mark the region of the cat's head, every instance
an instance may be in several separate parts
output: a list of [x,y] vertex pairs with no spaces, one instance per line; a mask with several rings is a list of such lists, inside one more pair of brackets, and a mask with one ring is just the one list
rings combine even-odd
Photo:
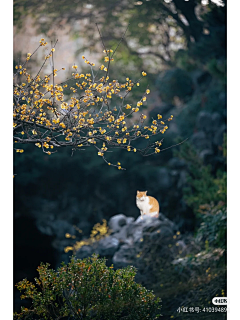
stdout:
[[147,195],[147,191],[137,191],[137,198],[141,200],[144,200],[145,199]]

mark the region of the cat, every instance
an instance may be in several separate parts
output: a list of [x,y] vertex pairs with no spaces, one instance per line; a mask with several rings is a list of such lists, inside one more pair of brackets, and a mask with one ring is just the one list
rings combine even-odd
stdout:
[[153,197],[151,196],[147,196],[147,191],[143,192],[137,191],[136,202],[137,207],[140,209],[141,217],[143,218],[144,214],[145,215],[158,218],[159,216],[159,204],[157,200]]

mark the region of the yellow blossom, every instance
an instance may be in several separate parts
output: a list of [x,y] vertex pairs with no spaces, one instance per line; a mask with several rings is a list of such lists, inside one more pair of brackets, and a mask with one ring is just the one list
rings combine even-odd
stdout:
[[143,71],[142,74],[144,76],[148,75],[147,74],[147,73]]

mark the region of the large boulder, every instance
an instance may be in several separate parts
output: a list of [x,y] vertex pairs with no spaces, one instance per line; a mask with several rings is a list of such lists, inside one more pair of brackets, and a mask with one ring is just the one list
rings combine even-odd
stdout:
[[196,132],[192,135],[191,140],[191,141],[196,149],[201,150],[207,149],[211,149],[212,144],[211,143],[211,142],[204,131],[201,130],[201,131]]
[[112,236],[108,236],[100,240],[97,247],[97,253],[101,256],[113,256],[114,254],[118,249],[120,245],[120,243],[118,239],[116,237]]
[[127,223],[127,217],[123,214],[118,214],[110,218],[108,225],[112,232],[116,232],[120,230],[121,228],[122,227],[126,225]]
[[202,130],[207,133],[211,132],[213,128],[212,126],[213,122],[212,116],[211,113],[210,113],[206,111],[201,111],[198,115],[196,121],[196,125],[198,130]]
[[118,269],[121,268],[127,267],[129,265],[133,265],[137,253],[136,248],[137,247],[125,244],[123,245],[122,245],[118,251],[114,254],[113,259],[114,268]]
[[125,267],[128,265],[136,265],[136,258],[140,262],[139,253],[148,241],[149,242],[160,245],[162,249],[158,252],[160,254],[169,250],[168,245],[169,241],[172,241],[174,233],[177,229],[176,225],[170,220],[160,213],[158,218],[146,216],[140,216],[134,221],[134,217],[127,217],[123,214],[119,214],[112,217],[109,222],[109,226],[111,227],[111,234],[88,246],[82,246],[77,252],[77,258],[84,258],[93,254],[96,253],[101,257],[105,257],[113,264],[116,269]]

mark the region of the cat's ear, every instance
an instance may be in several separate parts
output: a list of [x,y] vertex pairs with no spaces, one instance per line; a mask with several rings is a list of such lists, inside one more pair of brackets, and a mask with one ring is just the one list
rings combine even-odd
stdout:
[[145,194],[147,194],[147,191],[145,191]]

